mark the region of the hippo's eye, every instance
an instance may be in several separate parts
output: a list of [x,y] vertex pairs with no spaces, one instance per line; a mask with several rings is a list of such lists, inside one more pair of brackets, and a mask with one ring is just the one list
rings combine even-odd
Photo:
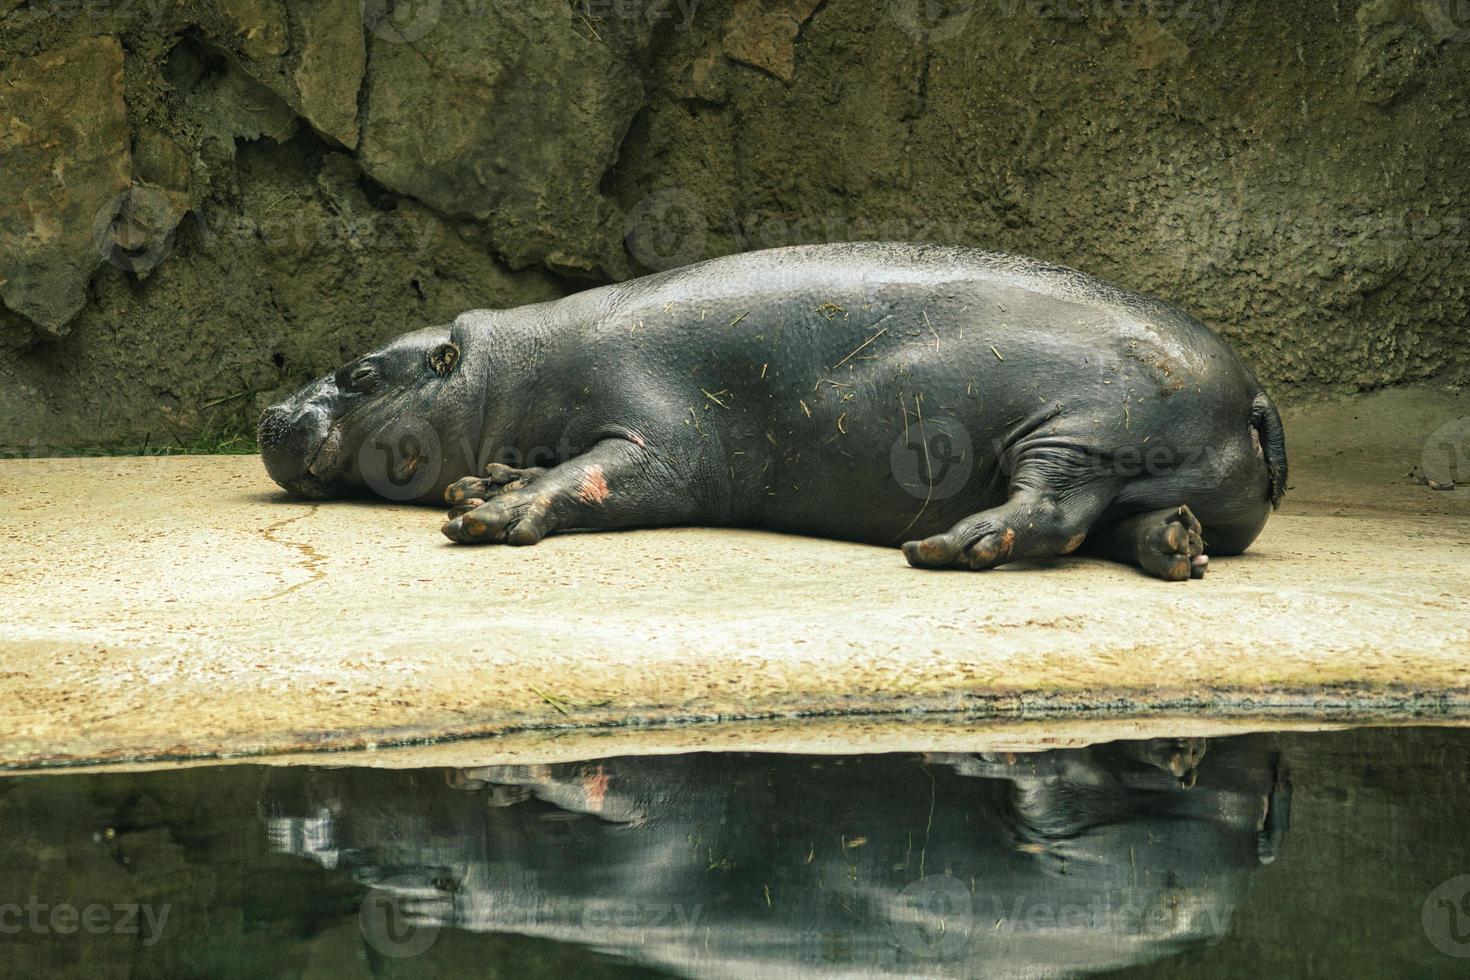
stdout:
[[453,342],[447,342],[439,345],[428,353],[428,362],[430,366],[438,376],[443,377],[449,373],[457,362],[460,352],[458,347]]
[[376,373],[372,367],[364,364],[354,369],[350,375],[348,388],[357,392],[365,391],[371,387],[375,381]]

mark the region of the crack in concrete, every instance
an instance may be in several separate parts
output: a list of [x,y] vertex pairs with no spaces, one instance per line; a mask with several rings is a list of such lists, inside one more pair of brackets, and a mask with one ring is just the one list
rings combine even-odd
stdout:
[[310,504],[307,511],[272,523],[261,529],[259,534],[267,540],[295,551],[300,555],[300,563],[311,576],[305,580],[286,587],[270,595],[252,598],[249,602],[263,602],[273,600],[321,580],[327,576],[321,566],[326,558],[311,545],[279,536],[280,531],[292,524],[314,516],[321,504]]

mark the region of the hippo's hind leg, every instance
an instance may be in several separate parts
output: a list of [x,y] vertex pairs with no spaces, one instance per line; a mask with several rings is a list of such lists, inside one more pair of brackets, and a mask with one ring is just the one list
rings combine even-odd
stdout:
[[1088,537],[1084,549],[1087,553],[1142,567],[1146,571],[1164,580],[1177,581],[1203,577],[1209,565],[1200,523],[1187,506],[1180,505],[1133,515],[1101,526]]
[[909,563],[915,567],[987,569],[1017,559],[1057,556],[1075,551],[1116,494],[1116,483],[1095,472],[1089,464],[1091,457],[1085,449],[1047,446],[1022,453],[1009,482],[1009,498],[999,506],[969,516],[945,532],[924,539],[905,542],[901,548]]
[[557,530],[643,527],[687,522],[696,516],[696,507],[690,495],[670,486],[671,480],[645,448],[623,439],[605,439],[587,452],[547,470],[514,470],[492,464],[485,479],[466,478],[446,489],[446,500],[454,505],[442,530],[452,540],[464,543],[502,542],[517,545],[533,544]]

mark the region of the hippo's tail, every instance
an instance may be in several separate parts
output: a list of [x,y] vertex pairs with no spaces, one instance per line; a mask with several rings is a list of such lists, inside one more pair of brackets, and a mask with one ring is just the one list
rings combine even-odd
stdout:
[[1265,459],[1269,481],[1269,498],[1274,509],[1278,507],[1286,489],[1288,469],[1284,431],[1278,411],[1269,397],[1263,390],[1255,395],[1252,405],[1251,424],[1259,440]]

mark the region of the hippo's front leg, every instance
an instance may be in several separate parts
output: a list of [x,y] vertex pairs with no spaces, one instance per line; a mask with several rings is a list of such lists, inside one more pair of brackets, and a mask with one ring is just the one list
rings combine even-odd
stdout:
[[645,448],[625,439],[606,439],[583,454],[548,470],[513,470],[493,463],[487,470],[487,479],[466,478],[446,489],[446,500],[455,505],[442,529],[447,538],[463,543],[505,542],[514,545],[530,545],[559,530],[628,528],[688,523],[697,516],[695,503],[687,493],[669,493],[667,474]]

